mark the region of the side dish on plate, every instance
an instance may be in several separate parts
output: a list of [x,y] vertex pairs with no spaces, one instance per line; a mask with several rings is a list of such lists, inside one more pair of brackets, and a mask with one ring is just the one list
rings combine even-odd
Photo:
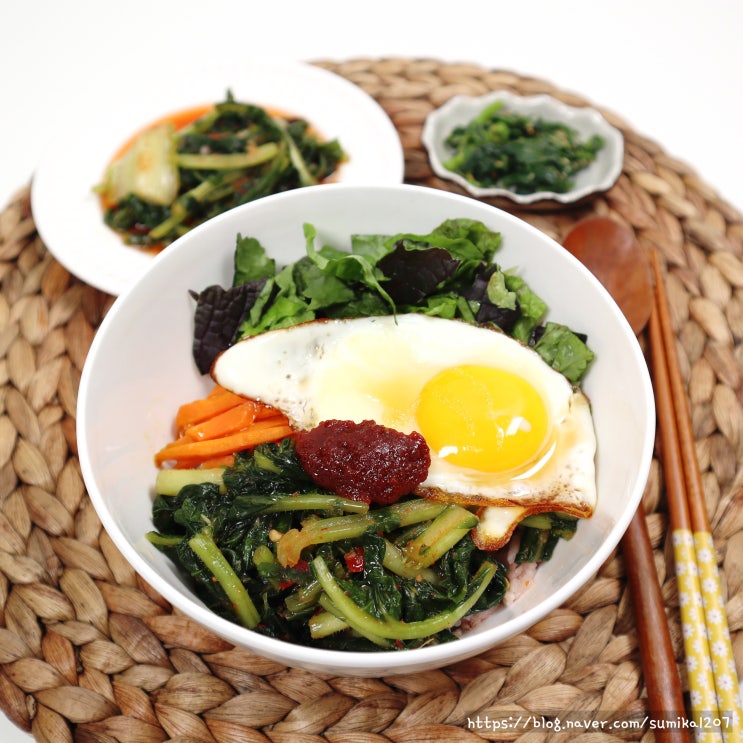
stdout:
[[597,133],[583,140],[576,130],[565,124],[538,117],[526,116],[504,109],[503,101],[496,101],[464,125],[455,126],[444,141],[452,154],[443,164],[445,168],[462,176],[475,186],[483,188],[506,188],[517,194],[528,194],[541,191],[565,193],[574,186],[575,174],[592,164],[605,142]]
[[478,97],[455,96],[427,116],[421,137],[428,153],[432,168],[439,177],[455,182],[472,195],[483,198],[500,198],[521,206],[542,207],[580,202],[592,194],[608,190],[620,176],[623,160],[623,137],[620,131],[609,124],[599,112],[587,107],[569,106],[547,95],[522,96],[503,91],[495,91]]
[[[107,166],[136,134],[172,113],[191,115],[221,99],[228,89],[237,101],[250,102],[272,114],[296,117],[309,123],[309,132],[323,143],[339,142],[345,156],[327,181],[371,185],[392,185],[402,183],[404,168],[403,150],[399,135],[385,110],[357,84],[316,65],[277,59],[252,60],[241,55],[238,63],[228,55],[220,55],[189,75],[172,75],[165,85],[156,79],[129,81],[125,91],[119,86],[104,86],[81,100],[74,116],[58,120],[32,179],[31,196],[35,225],[54,257],[70,272],[92,286],[113,295],[121,294],[149,269],[159,250],[129,245],[116,230],[107,225],[102,216],[101,197],[93,188],[102,182]],[[152,214],[152,227],[168,218]],[[141,231],[145,237],[151,223],[147,220]],[[203,205],[194,202],[183,206],[201,209]],[[142,235],[135,236],[140,243],[146,240]]]
[[229,90],[224,102],[172,115],[146,128],[125,145],[107,168],[103,180],[95,188],[101,198],[105,223],[121,235],[126,244],[161,249],[193,227],[233,207],[273,193],[320,183],[330,179],[346,156],[338,140],[322,141],[305,119],[286,113],[271,112],[258,105],[236,101]]
[[256,238],[237,237],[232,286],[211,286],[196,295],[194,363],[217,384],[205,399],[184,402],[176,416],[177,438],[154,455],[159,468],[150,540],[181,568],[205,603],[222,616],[275,638],[336,649],[394,650],[447,641],[489,609],[516,599],[540,562],[549,560],[559,539],[572,539],[580,518],[591,518],[596,506],[595,463],[596,442],[588,397],[578,388],[594,358],[583,337],[561,324],[543,321],[548,308],[519,275],[492,262],[502,237],[477,220],[452,218],[426,234],[352,235],[348,245],[317,245],[317,227],[304,224],[306,256],[291,264],[278,266]]

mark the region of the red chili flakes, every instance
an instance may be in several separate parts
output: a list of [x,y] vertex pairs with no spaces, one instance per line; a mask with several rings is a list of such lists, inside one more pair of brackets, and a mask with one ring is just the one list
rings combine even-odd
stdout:
[[358,573],[363,572],[365,564],[364,559],[364,551],[363,547],[355,547],[348,552],[344,554],[344,560],[347,568],[350,573]]
[[405,434],[368,420],[360,423],[341,420],[328,420],[309,431],[297,433],[295,439],[297,453],[303,468],[320,486],[342,496],[355,500],[380,504],[389,504],[412,492],[415,487],[426,479],[430,462],[430,451],[423,437],[416,432]]

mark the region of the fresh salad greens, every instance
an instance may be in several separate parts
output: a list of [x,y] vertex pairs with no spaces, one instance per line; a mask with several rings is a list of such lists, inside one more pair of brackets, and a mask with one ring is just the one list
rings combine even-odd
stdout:
[[303,227],[307,254],[294,263],[280,268],[255,238],[237,236],[233,287],[210,286],[196,295],[193,355],[199,371],[207,374],[216,355],[240,338],[314,319],[384,315],[415,312],[478,324],[495,326],[524,343],[531,344],[544,360],[578,385],[594,358],[583,337],[558,322],[544,322],[547,306],[515,271],[503,269],[492,261],[501,243],[501,236],[478,221],[462,218],[445,220],[429,234],[351,235],[349,247],[317,246],[317,229],[308,223]]
[[565,124],[517,114],[504,110],[502,101],[496,101],[465,125],[454,128],[444,141],[453,154],[443,163],[445,168],[462,176],[474,185],[483,188],[503,188],[518,194],[528,194],[543,191],[563,194],[572,188],[574,175],[591,164],[604,144],[604,139],[596,134],[582,141],[578,132]]
[[[457,624],[468,615],[498,606],[509,587],[507,571],[498,554],[477,548],[471,534],[479,519],[469,508],[406,495],[391,505],[377,506],[341,497],[319,487],[302,468],[292,437],[236,453],[234,463],[223,468],[159,471],[149,541],[172,559],[208,607],[220,615],[263,634],[295,643],[345,650],[397,650],[453,640]],[[583,338],[562,325],[542,322],[547,307],[519,276],[492,263],[502,238],[473,219],[446,220],[429,234],[353,235],[348,252],[333,246],[316,247],[317,229],[305,224],[306,255],[291,265],[278,267],[255,238],[237,236],[233,287],[212,286],[197,294],[194,355],[200,370],[207,372],[215,355],[238,338],[318,318],[390,314],[412,311],[494,326],[530,345],[577,385],[594,357]],[[572,538],[577,519],[561,514],[546,513],[526,518],[516,529],[521,543],[515,562],[548,561],[558,540]]]
[[331,176],[346,156],[338,140],[321,141],[306,120],[273,115],[259,105],[237,102],[229,91],[225,99],[184,127],[176,130],[172,122],[165,122],[142,132],[119,158],[110,165],[101,184],[95,188],[104,202],[104,222],[118,232],[128,244],[159,248],[167,245],[193,227],[231,208],[267,195],[319,183]]

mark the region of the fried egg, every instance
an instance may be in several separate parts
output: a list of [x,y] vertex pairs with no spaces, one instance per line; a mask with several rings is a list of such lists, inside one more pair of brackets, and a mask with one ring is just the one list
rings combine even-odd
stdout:
[[285,413],[296,430],[308,430],[325,420],[370,420],[405,433],[420,432],[432,452],[428,478],[415,490],[418,496],[475,507],[482,517],[475,538],[482,547],[495,548],[506,542],[518,520],[533,512],[559,511],[581,517],[590,517],[596,505],[595,464],[596,441],[589,401],[584,393],[546,363],[533,349],[495,329],[418,314],[315,321],[246,338],[220,354],[211,371],[216,382],[231,391],[270,404]]

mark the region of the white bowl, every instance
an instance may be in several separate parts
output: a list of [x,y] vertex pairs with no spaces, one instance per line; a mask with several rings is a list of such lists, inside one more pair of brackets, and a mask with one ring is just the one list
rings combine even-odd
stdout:
[[[78,399],[78,441],[81,466],[88,492],[107,532],[141,576],[177,608],[228,641],[284,664],[326,673],[375,676],[432,669],[469,657],[527,629],[569,598],[594,575],[618,543],[640,501],[651,461],[654,435],[654,404],[648,372],[638,343],[622,314],[598,281],[564,249],[528,223],[474,199],[424,187],[329,184],[267,197],[219,216],[182,237],[154,261],[150,270],[115,302],[96,335],[83,372]],[[512,605],[498,609],[487,621],[452,643],[395,652],[341,652],[289,644],[252,632],[210,612],[180,579],[171,563],[144,539],[151,527],[151,496],[156,473],[152,454],[170,439],[172,422],[177,406],[208,391],[212,381],[197,374],[191,355],[193,301],[188,293],[214,283],[230,285],[236,233],[254,236],[281,262],[290,262],[304,254],[303,222],[315,224],[320,241],[343,246],[351,233],[428,232],[446,218],[478,219],[503,235],[503,246],[496,258],[501,267],[517,267],[533,289],[549,303],[550,317],[586,334],[597,356],[583,387],[592,400],[597,438],[598,507],[592,519],[581,522],[573,541],[560,543],[552,560],[540,566],[533,586]]]
[[151,266],[153,253],[128,245],[104,223],[99,197],[93,192],[114,154],[129,138],[163,116],[222,101],[229,88],[235,99],[306,119],[324,140],[338,139],[348,157],[333,176],[335,182],[382,185],[402,183],[404,172],[404,155],[399,136],[386,112],[376,101],[353,82],[322,68],[301,62],[268,60],[233,59],[228,53],[217,67],[210,64],[194,75],[173,75],[165,86],[157,79],[141,82],[136,90],[122,93],[115,85],[88,98],[89,107],[54,128],[54,139],[47,145],[34,174],[31,190],[32,209],[36,227],[53,256],[77,277],[109,294],[119,295]]
[[[432,169],[440,177],[455,182],[471,194],[480,198],[493,197],[504,198],[523,206],[546,202],[556,202],[563,205],[578,202],[593,194],[607,190],[615,183],[622,171],[624,151],[624,141],[621,132],[609,124],[599,112],[591,108],[569,106],[548,95],[520,96],[504,91],[497,91],[477,97],[455,96],[429,114],[424,124],[422,140],[428,152]],[[504,188],[486,188],[477,186],[461,175],[446,168],[444,164],[454,152],[445,142],[455,127],[465,125],[493,102],[502,101],[506,110],[522,115],[565,124],[575,130],[582,140],[596,134],[604,138],[604,144],[593,163],[576,174],[573,187],[566,193],[543,191],[520,195]]]

